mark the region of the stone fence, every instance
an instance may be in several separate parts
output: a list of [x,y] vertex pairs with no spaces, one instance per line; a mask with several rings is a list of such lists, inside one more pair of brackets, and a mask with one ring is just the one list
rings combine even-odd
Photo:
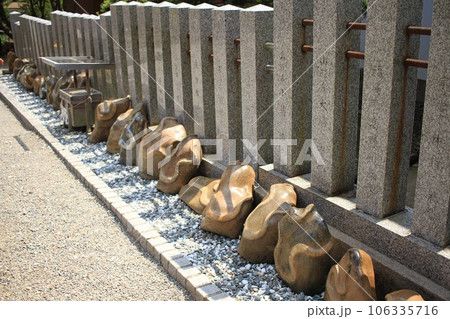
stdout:
[[[186,4],[121,2],[111,5],[111,11],[97,16],[56,11],[51,13],[51,22],[14,12],[10,14],[16,53],[19,57],[34,60],[44,75],[55,72],[39,61],[38,56],[92,56],[115,64],[115,69],[94,72],[94,86],[110,99],[131,94],[133,104],[146,100],[151,123],[156,125],[163,116],[175,116],[184,124],[189,134],[195,134],[204,139],[220,139],[220,143],[205,153],[212,152],[223,143],[222,156],[212,164],[219,167],[235,160],[249,160],[258,170],[258,183],[267,189],[274,182],[289,182],[295,186],[302,204],[313,201],[327,222],[349,246],[353,240],[367,246],[381,266],[384,257],[393,260],[385,265],[404,277],[417,276],[413,280],[431,296],[447,296],[450,288],[449,246],[450,240],[450,42],[450,8],[445,1],[435,0],[432,28],[420,28],[423,0],[369,0],[366,23],[359,23],[362,19],[361,0],[276,0],[273,8],[260,5],[245,9],[229,6],[217,7],[207,4],[193,6]],[[428,67],[428,72],[414,209],[405,210],[417,80],[417,67]],[[418,60],[419,35],[431,35],[429,61]],[[360,47],[360,30],[366,31],[365,49]],[[362,106],[359,105],[360,79],[363,79]],[[364,76],[360,77],[360,59],[364,59]],[[312,161],[302,161],[310,152]]]

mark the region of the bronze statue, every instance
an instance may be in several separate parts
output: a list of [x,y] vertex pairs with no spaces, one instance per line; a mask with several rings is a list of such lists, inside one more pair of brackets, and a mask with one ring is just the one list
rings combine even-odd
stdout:
[[111,100],[106,100],[98,104],[95,111],[95,124],[94,129],[90,137],[90,143],[96,144],[100,142],[107,141],[111,127],[120,115],[128,110],[131,104],[131,99],[129,95],[127,97]]
[[332,237],[325,222],[312,203],[305,208],[300,208],[292,207],[284,217],[279,221],[278,228],[278,241],[274,251],[274,259],[276,269],[280,276],[294,292],[303,292],[308,295],[312,295],[322,292],[325,285],[328,272],[332,264],[332,260],[329,255],[334,245]]
[[187,185],[183,186],[180,190],[179,195],[182,200],[191,208],[197,213],[201,214],[210,201],[219,184],[220,179],[214,179],[202,176],[198,176],[191,179]]
[[139,144],[138,159],[139,175],[145,179],[159,179],[159,170],[160,164],[168,154],[170,154],[174,147],[186,137],[186,131],[183,125],[178,122],[176,118],[170,117],[166,117],[161,120],[155,131],[151,132],[144,136]]
[[405,289],[401,290],[400,290],[392,292],[386,295],[385,298],[386,301],[424,301],[423,297],[418,293],[416,291]]
[[252,208],[253,194],[253,187],[255,180],[255,173],[252,167],[248,165],[237,164],[228,166],[222,176],[219,184],[209,203],[203,211],[203,218],[201,222],[201,229],[225,236],[231,238],[237,238],[241,232],[245,221]]
[[376,300],[375,281],[374,271],[371,257],[361,249],[352,248],[347,250],[347,251],[338,264],[333,266],[328,275],[326,286],[324,299],[328,301],[371,301]]
[[19,71],[18,76],[18,78],[27,91],[33,91],[34,89],[33,83],[35,78],[39,75],[39,72],[35,64],[27,64]]
[[107,142],[107,151],[112,154],[119,153],[120,151],[119,140],[121,136],[126,125],[130,123],[136,113],[141,112],[139,113],[145,112],[144,104],[140,103],[135,107],[128,110],[124,113],[120,114],[117,119],[112,126],[110,130]]
[[120,163],[124,165],[136,165],[137,155],[139,147],[138,146],[142,139],[147,133],[147,120],[145,116],[141,113],[137,113],[131,120],[129,124],[125,126],[118,143],[120,148]]
[[296,205],[297,197],[293,186],[289,184],[274,184],[258,206],[250,213],[245,223],[238,249],[239,254],[251,263],[274,263],[274,250],[278,240],[278,223],[287,213],[291,207]]
[[27,59],[20,59],[18,58],[14,60],[13,65],[13,76],[17,81],[18,79],[18,74],[25,64],[29,64],[31,62]]
[[188,183],[191,178],[195,175],[200,165],[203,156],[202,152],[201,143],[197,136],[198,135],[190,135],[185,138],[178,144],[174,150],[161,164],[157,188],[161,191],[168,194],[178,194],[181,188]]

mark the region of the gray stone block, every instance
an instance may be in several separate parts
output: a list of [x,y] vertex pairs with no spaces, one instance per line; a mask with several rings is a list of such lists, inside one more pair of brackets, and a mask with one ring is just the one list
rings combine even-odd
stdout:
[[[213,39],[209,36],[212,34],[212,9],[217,7],[204,3],[189,9],[189,25],[191,64],[193,109],[194,123],[194,131],[200,138],[213,139],[216,137],[215,123],[214,92],[214,75],[213,62],[211,58],[212,50],[212,43]],[[208,146],[204,147],[205,153],[212,153],[215,147]]]
[[240,57],[239,52],[239,44],[235,40],[240,38],[240,8],[228,5],[212,10],[212,29],[213,39],[214,69],[215,122],[219,124],[216,126],[216,137],[223,146],[217,148],[217,155],[222,149],[222,155],[219,161],[226,166],[235,163],[237,158],[242,159],[242,115],[241,92],[241,67],[237,60]]
[[115,3],[110,6],[111,18],[112,31],[114,52],[114,62],[116,66],[116,75],[117,91],[118,97],[122,97],[129,94],[128,80],[127,73],[127,58],[125,50],[126,45],[125,42],[126,40],[124,34],[124,8],[127,4],[121,1],[116,3]]
[[[348,50],[359,51],[360,43],[360,31],[354,31],[346,32],[348,21],[356,21],[361,14],[362,6],[359,0],[336,0],[324,2],[317,0],[314,4],[314,56],[316,61],[313,66],[313,100],[312,119],[312,139],[320,155],[320,160],[313,157],[311,172],[311,185],[328,194],[333,195],[353,190],[356,177],[357,165],[356,159],[357,149],[358,114],[360,66],[360,61],[355,59],[347,59],[346,54]],[[335,45],[329,45],[335,41]],[[340,37],[339,41],[335,40]]]
[[419,46],[419,37],[408,37],[405,29],[410,25],[420,25],[423,0],[395,0],[379,2],[367,12],[367,21],[363,99],[361,117],[360,149],[358,163],[357,207],[370,214],[379,217],[385,217],[402,210],[405,204],[407,180],[415,103],[417,70],[413,68],[405,69],[404,60],[406,56],[417,59]]
[[[255,169],[259,165],[272,162],[273,158],[272,148],[270,142],[273,136],[273,74],[266,69],[266,65],[273,65],[273,52],[265,47],[265,43],[269,42],[273,44],[273,9],[263,5],[257,5],[241,11],[240,14],[241,42],[240,47],[241,61],[242,109],[242,124],[244,144],[243,153],[244,161],[250,163]],[[257,150],[258,144],[262,146]]]
[[170,36],[169,13],[169,9],[174,4],[164,1],[152,7],[153,28],[154,44],[155,68],[155,79],[157,84],[156,89],[157,106],[159,119],[168,116],[174,116],[173,88],[171,62]]
[[147,112],[150,124],[155,125],[159,123],[156,94],[155,63],[154,47],[153,22],[152,7],[157,4],[151,2],[147,2],[138,7],[138,17],[139,23],[138,27],[139,47],[141,70],[142,99],[146,101],[148,106]]
[[445,1],[434,1],[432,31],[430,46],[430,53],[425,100],[419,163],[413,222],[413,233],[441,247],[445,247],[450,244],[450,164],[449,158],[450,152],[450,84],[449,80],[450,76],[450,26],[449,22],[450,8]]
[[174,114],[178,121],[184,125],[188,134],[194,134],[192,90],[191,66],[189,38],[189,8],[193,7],[191,4],[182,3],[169,8],[169,14],[170,28],[172,72],[173,86],[174,110]]
[[[115,64],[114,45],[112,35],[111,12],[106,12],[100,16],[101,35],[102,43],[103,57],[104,61]],[[118,98],[117,87],[117,79],[116,74],[117,64],[114,69],[105,70],[105,83],[106,89],[102,92],[104,99]]]

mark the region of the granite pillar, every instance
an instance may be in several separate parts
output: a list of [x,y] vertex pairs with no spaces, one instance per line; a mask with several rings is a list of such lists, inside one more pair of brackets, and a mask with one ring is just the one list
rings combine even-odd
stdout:
[[[358,112],[359,95],[360,61],[355,59],[347,59],[346,54],[348,50],[360,51],[360,31],[352,31],[346,32],[348,21],[356,21],[361,14],[362,6],[360,0],[330,0],[322,1],[314,0],[314,49],[313,82],[312,139],[323,161],[318,161],[313,157],[311,165],[311,182],[312,186],[330,195],[334,195],[354,189],[357,169],[356,155],[357,150]],[[334,46],[329,45],[336,41]],[[339,41],[335,40],[341,37]]]
[[[111,12],[107,12],[100,15],[100,28],[103,54],[103,58],[105,62],[111,63],[115,63],[114,45],[112,35]],[[117,92],[117,82],[116,71],[117,65],[114,67],[116,68],[104,70],[105,74],[105,90],[102,92],[104,99],[112,99],[120,97]]]
[[16,55],[21,58],[22,43],[21,44],[20,27],[19,16],[22,14],[16,11],[12,11],[14,12],[10,12],[10,27],[14,42],[14,50]]
[[[104,60],[102,44],[102,32],[100,22],[100,17],[96,16],[92,16],[90,20],[91,24],[93,44],[93,55],[95,58],[103,61]],[[95,70],[94,75],[96,79],[96,84],[99,91],[103,92],[107,90],[107,86],[105,82],[105,70]]]
[[142,100],[146,102],[148,121],[151,125],[157,125],[159,122],[156,94],[155,63],[153,28],[153,20],[152,7],[157,4],[151,2],[147,2],[137,8],[137,13],[139,22],[138,27],[139,58],[140,60],[141,82]]
[[357,208],[362,210],[369,214],[382,218],[403,210],[405,202],[411,140],[416,92],[417,69],[413,68],[406,69],[404,62],[406,57],[417,58],[419,46],[419,37],[408,37],[405,31],[408,25],[421,25],[422,0],[393,0],[391,1],[379,1],[367,12],[367,22],[363,97],[361,117],[360,149],[358,163]]
[[312,75],[312,69],[307,69],[311,67],[313,60],[312,53],[301,51],[302,44],[313,44],[312,27],[302,27],[302,19],[313,19],[313,0],[279,0],[274,2],[274,104],[273,108],[274,122],[274,140],[273,144],[274,156],[274,166],[276,170],[290,177],[309,173],[311,162],[307,161],[297,163],[304,141],[311,138]]
[[175,116],[179,122],[183,124],[188,134],[193,134],[194,130],[192,92],[192,86],[189,38],[189,8],[193,7],[191,4],[182,3],[169,8],[169,16],[171,32],[170,31],[171,47],[172,73],[173,85],[174,110]]
[[139,42],[138,25],[137,8],[142,5],[137,2],[131,2],[126,6],[124,6],[124,22],[125,44],[125,48],[127,52],[127,70],[129,90],[133,107],[142,101],[141,67],[140,61]]
[[450,131],[449,121],[450,117],[450,57],[449,53],[450,49],[450,8],[447,2],[442,0],[434,0],[433,12],[432,33],[430,41],[430,54],[426,89],[419,162],[413,220],[413,234],[429,241],[441,247],[447,247],[450,243]]
[[167,2],[162,2],[152,7],[153,27],[154,44],[155,66],[156,91],[158,115],[160,119],[166,116],[174,116],[173,88],[171,62],[170,36],[169,13],[169,8],[174,4]]
[[77,36],[76,25],[76,19],[78,16],[78,14],[70,14],[68,17],[68,22],[69,38],[70,48],[73,56],[79,56],[80,52],[78,46]]
[[84,56],[87,55],[85,39],[84,24],[84,20],[87,15],[85,14],[80,14],[75,17],[76,36],[79,53],[80,56]]
[[62,30],[63,48],[64,56],[73,56],[73,54],[71,51],[70,43],[69,22],[69,17],[71,14],[67,12],[63,12],[59,15],[62,21]]
[[112,31],[114,50],[114,59],[116,67],[116,72],[117,94],[121,97],[125,96],[129,94],[128,80],[127,75],[127,60],[125,48],[126,47],[124,35],[124,8],[127,4],[121,1],[116,3],[115,3],[110,6]]
[[30,49],[30,43],[29,34],[28,30],[29,30],[27,22],[26,15],[21,15],[20,17],[19,15],[20,29],[23,40],[23,57],[21,58],[27,58],[29,59],[31,54]]
[[231,5],[227,5],[213,10],[212,15],[213,50],[214,58],[214,83],[215,105],[216,129],[216,136],[222,147],[222,158],[218,160],[225,166],[235,163],[236,158],[242,158],[242,120],[241,89],[241,67],[237,60],[239,57],[239,45],[235,40],[240,37],[240,27],[239,18],[241,9]]
[[[213,59],[211,58],[212,50],[212,43],[213,39],[209,36],[212,34],[212,9],[217,7],[204,3],[189,9],[189,25],[190,45],[193,104],[194,132],[202,139],[214,139],[216,136],[215,122],[214,93],[214,76]],[[205,147],[205,153],[212,153],[215,148],[209,145]]]
[[255,169],[259,165],[263,165],[267,163],[271,163],[273,159],[273,154],[270,142],[273,136],[273,75],[265,66],[273,64],[273,52],[265,47],[265,42],[273,43],[273,9],[263,5],[257,5],[241,11],[240,14],[240,34],[241,42],[240,46],[241,64],[242,110],[242,121],[244,145],[243,152],[244,161],[250,163]]

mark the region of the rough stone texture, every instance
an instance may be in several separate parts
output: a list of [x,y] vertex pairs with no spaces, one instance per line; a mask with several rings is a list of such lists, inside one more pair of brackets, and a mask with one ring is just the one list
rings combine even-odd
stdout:
[[[93,42],[92,44],[93,48],[93,55],[95,58],[104,61],[102,43],[103,45],[101,31],[102,33],[100,22],[100,17],[92,15],[90,20],[92,32],[92,36]],[[105,73],[105,69],[99,70],[94,70],[94,74],[95,84],[96,88],[101,92],[107,91],[108,90],[106,82]]]
[[347,251],[338,264],[334,265],[329,272],[327,279],[324,299],[327,301],[376,301],[375,281],[375,277],[372,259],[367,253],[360,249],[352,248]]
[[[313,99],[312,118],[312,139],[325,163],[319,163],[314,157],[311,166],[311,184],[320,190],[332,195],[353,189],[356,177],[357,165],[356,161],[357,143],[360,60],[346,58],[346,51],[350,50],[359,51],[360,41],[360,31],[345,32],[347,28],[346,23],[350,21],[356,21],[361,14],[361,1],[357,0],[346,1],[342,0],[331,0],[329,1],[316,1],[314,5],[314,50],[315,62],[313,68]],[[329,45],[345,33],[343,37],[332,46]]]
[[84,18],[88,15],[84,14],[80,14],[75,17],[75,27],[76,37],[78,44],[78,52],[80,56],[83,56],[87,54],[87,49],[85,41],[84,22]]
[[72,14],[69,16],[68,23],[69,23],[68,27],[70,39],[70,46],[71,54],[74,55],[80,55],[80,53],[78,45],[76,27],[76,19],[78,15],[79,14]]
[[[11,169],[0,171],[0,190],[2,201],[0,212],[0,231],[2,238],[0,296],[0,300],[180,300],[192,300],[192,296],[171,278],[167,274],[149,254],[143,251],[125,231],[113,214],[102,206],[91,193],[72,175],[49,147],[33,133],[25,129],[4,104],[0,102],[0,131],[2,150],[0,157],[2,163]],[[29,150],[25,150],[13,136],[18,137]],[[42,187],[42,180],[46,180],[46,186]],[[76,206],[77,213],[73,214]]]
[[[273,98],[273,74],[266,70],[266,65],[272,64],[272,51],[263,47],[266,42],[273,42],[273,9],[262,4],[240,11],[241,39],[240,52],[242,61],[241,66],[242,104],[242,121],[243,137],[251,147],[244,145],[243,154],[245,161],[250,161],[251,165],[255,168],[259,165],[272,162],[273,156],[272,148],[270,144],[270,140],[273,136],[273,110],[272,106]],[[256,144],[265,142],[258,151],[259,156],[256,156]]]
[[[43,50],[43,56],[51,56],[52,54],[50,50],[51,49],[50,34],[49,32],[51,32],[49,26],[50,26],[50,22],[46,20],[43,20],[39,27],[39,32],[43,33],[42,34]],[[44,71],[43,75],[47,76],[52,74],[54,70],[49,66],[45,65]]]
[[23,50],[23,57],[21,57],[22,59],[26,58],[30,58],[30,50],[29,52],[30,44],[29,36],[28,32],[26,20],[26,15],[21,15],[19,16],[20,28],[20,32],[23,38],[23,45],[24,43]]
[[215,117],[216,123],[216,137],[222,144],[222,157],[218,160],[224,165],[235,164],[235,159],[242,159],[242,115],[241,92],[241,65],[235,60],[239,58],[239,45],[235,41],[240,35],[240,24],[239,22],[240,8],[228,5],[212,10],[212,32],[213,36],[214,70]]
[[[114,46],[112,38],[111,39],[112,33],[111,14],[112,13],[108,12],[101,15],[100,14],[101,33],[102,39],[103,57],[105,62],[115,63]],[[102,93],[105,99],[115,98],[118,96],[117,91],[117,80],[116,73],[117,65],[114,69],[110,69],[104,70],[105,74],[105,82],[107,90],[105,90]]]
[[[426,298],[437,299],[450,299],[450,268],[448,267],[450,256],[448,249],[443,250],[423,240],[411,235],[410,230],[399,226],[398,221],[384,224],[377,219],[356,209],[354,199],[351,194],[344,197],[331,197],[311,188],[311,183],[302,177],[288,178],[273,169],[273,165],[269,165],[259,168],[259,184],[267,190],[272,184],[289,182],[294,186],[298,196],[298,206],[304,206],[313,202],[329,226],[334,227],[333,236],[337,237],[347,245],[337,260],[343,255],[348,248],[358,247],[368,252],[381,268],[374,267],[377,273],[377,287],[381,289],[384,293],[381,297],[394,290],[404,287],[409,287],[422,293],[427,290]],[[384,287],[379,287],[379,282],[385,282]],[[373,234],[377,234],[377,240],[373,239]],[[413,287],[421,287],[420,291]],[[384,220],[389,221],[393,216]],[[344,234],[350,234],[351,238]],[[374,252],[378,254],[377,259]]]
[[252,208],[253,194],[253,188],[255,180],[255,173],[252,167],[248,165],[230,165],[222,175],[220,182],[209,203],[205,208],[203,212],[203,218],[201,222],[201,229],[231,238],[238,238],[242,230],[245,221]]
[[55,52],[55,56],[60,56],[64,54],[61,50],[62,46],[62,30],[60,27],[59,19],[59,15],[62,11],[57,10],[50,13],[50,18],[52,23],[53,43]]
[[69,25],[69,16],[72,14],[68,12],[61,12],[60,14],[60,18],[62,22],[62,27],[63,47],[63,51],[65,56],[68,56],[73,55],[70,49],[70,44]]
[[137,2],[131,2],[126,6],[124,8],[124,24],[125,44],[125,48],[127,52],[127,69],[129,89],[129,93],[131,97],[133,106],[138,104],[142,99],[142,87],[141,80],[140,59],[139,44],[138,23],[137,8],[142,5]]
[[120,97],[130,93],[129,92],[127,72],[127,59],[125,50],[126,46],[126,40],[124,36],[124,8],[127,4],[121,1],[110,5],[112,31],[114,52],[114,62],[116,66],[116,73],[117,93]]
[[[417,58],[419,46],[419,36],[411,36],[407,42],[406,27],[410,25],[421,25],[422,0],[379,1],[367,14],[367,21],[363,99],[361,119],[360,149],[358,164],[358,174],[357,207],[369,214],[379,217],[385,217],[404,209],[407,181],[416,92],[417,68],[409,68],[406,75],[404,61],[406,57]],[[404,86],[407,93],[402,94]]]
[[147,2],[138,7],[138,18],[139,22],[138,26],[139,42],[139,48],[141,68],[142,98],[147,101],[146,105],[148,105],[147,114],[149,123],[154,125],[159,123],[156,94],[155,65],[154,45],[153,26],[153,22],[152,7],[156,4],[152,2]]
[[174,116],[173,85],[172,79],[171,58],[170,36],[169,13],[169,9],[174,4],[164,1],[152,7],[153,23],[154,48],[155,64],[155,77],[157,85],[156,90],[157,104],[159,119],[168,116]]
[[421,146],[417,181],[412,233],[442,247],[450,245],[450,163],[449,159],[450,149],[450,129],[449,125],[450,113],[450,85],[449,81],[450,75],[450,58],[449,54],[450,46],[450,9],[447,2],[437,0],[434,4],[433,19],[426,93],[424,111],[421,142]]
[[173,86],[174,110],[174,115],[185,127],[188,134],[194,134],[194,128],[193,113],[192,90],[191,66],[189,38],[189,8],[193,7],[191,4],[182,3],[169,8],[170,31],[171,47],[172,70]]
[[23,48],[21,33],[19,32],[20,28],[19,16],[22,14],[16,11],[12,11],[14,12],[10,12],[9,16],[10,20],[10,25],[12,34],[14,41],[14,49],[16,54],[19,58],[23,58],[22,48]]
[[[214,139],[216,136],[216,123],[214,103],[214,75],[213,62],[211,58],[212,50],[212,40],[210,36],[212,33],[212,9],[217,7],[204,3],[193,8],[189,9],[189,24],[190,42],[191,66],[193,101],[194,131],[201,139]],[[208,146],[204,147],[206,153],[212,153],[214,147]]]

